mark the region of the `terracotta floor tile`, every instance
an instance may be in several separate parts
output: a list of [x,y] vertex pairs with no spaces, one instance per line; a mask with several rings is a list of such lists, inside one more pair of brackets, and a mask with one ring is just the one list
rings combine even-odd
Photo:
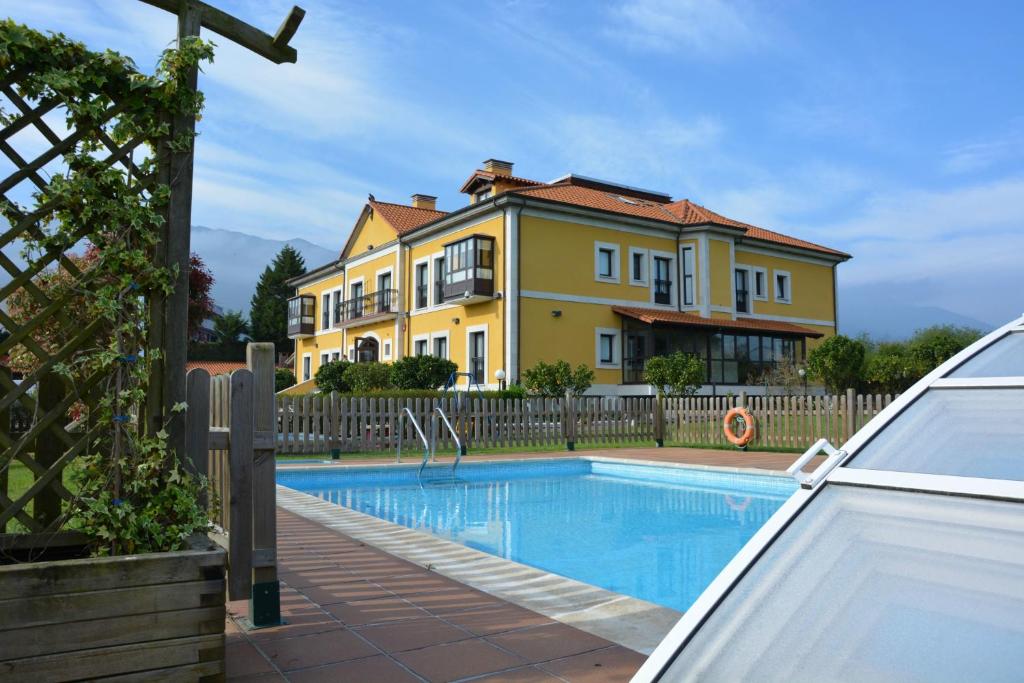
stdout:
[[232,683],[287,683],[287,679],[282,675],[276,672],[256,674],[227,678]]
[[422,648],[424,647],[463,640],[474,636],[435,617],[431,617],[424,619],[417,619],[394,623],[359,628],[359,634],[386,652],[392,653]]
[[419,679],[387,657],[375,656],[367,658],[330,665],[318,668],[292,672],[289,675],[289,680],[295,683],[417,683]]
[[645,656],[620,646],[615,646],[606,649],[540,664],[540,667],[574,683],[600,683],[620,681],[629,681],[646,659]]
[[351,580],[358,580],[360,577],[354,575],[347,570],[337,567],[320,568],[295,571],[287,570],[279,573],[279,579],[289,586],[297,589],[317,585],[339,583]]
[[317,634],[269,641],[259,643],[259,647],[277,667],[283,671],[312,667],[379,654],[377,650],[348,630],[336,630]]
[[281,625],[250,630],[246,634],[251,640],[258,643],[277,639],[295,637],[342,629],[343,625],[326,612],[310,602],[306,601],[306,606],[302,609],[291,609],[286,613],[282,612],[282,618],[286,623]]
[[274,668],[258,649],[244,640],[225,644],[225,657],[226,677],[232,678],[257,674],[274,672]]
[[304,595],[314,602],[322,606],[343,602],[348,602],[381,598],[386,597],[393,597],[392,593],[374,583],[360,579],[337,584],[324,584],[302,588]]
[[499,605],[471,611],[444,615],[445,620],[463,628],[478,636],[490,635],[513,630],[553,623],[551,619],[539,614],[520,607],[506,604]]
[[502,651],[479,639],[473,639],[395,654],[394,657],[421,676],[432,682],[444,682],[511,669],[524,663],[520,658]]
[[445,590],[461,589],[465,590],[464,586],[450,579],[431,572],[423,572],[411,575],[379,578],[373,579],[374,582],[386,589],[400,596],[412,595]]
[[528,629],[488,636],[488,640],[527,659],[534,663],[570,656],[609,646],[611,642],[561,623],[560,622]]
[[417,573],[426,574],[430,572],[411,563],[384,557],[376,556],[349,560],[345,560],[341,565],[358,577],[373,580],[399,576],[406,576]]
[[562,680],[534,666],[528,666],[486,676],[482,678],[476,678],[472,679],[472,683],[550,683],[557,682]]
[[432,592],[403,596],[409,601],[439,616],[443,616],[483,608],[495,608],[508,604],[500,599],[482,592],[463,586]]
[[325,606],[325,610],[348,626],[359,626],[391,621],[430,616],[427,612],[398,598],[381,598],[374,600],[349,602]]

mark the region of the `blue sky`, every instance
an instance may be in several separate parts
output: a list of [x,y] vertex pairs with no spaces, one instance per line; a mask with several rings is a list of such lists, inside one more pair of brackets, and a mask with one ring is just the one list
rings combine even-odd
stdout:
[[[218,55],[200,79],[208,101],[197,158],[194,222],[279,239],[299,237],[333,248],[341,246],[368,192],[380,199],[404,202],[415,192],[436,194],[444,210],[464,205],[458,186],[488,156],[515,161],[517,174],[546,181],[569,171],[669,192],[736,218],[850,251],[856,258],[840,268],[841,286],[903,301],[939,306],[994,323],[1024,312],[1024,50],[1020,36],[1024,13],[1021,3],[620,0],[609,2],[360,2],[308,0],[306,19],[292,43],[300,52],[297,65],[272,65],[212,34]],[[0,0],[5,13],[34,27],[62,31],[96,48],[110,47],[130,55],[148,72],[175,30],[171,16],[134,0]],[[290,8],[288,2],[215,0],[215,4],[272,33]]]

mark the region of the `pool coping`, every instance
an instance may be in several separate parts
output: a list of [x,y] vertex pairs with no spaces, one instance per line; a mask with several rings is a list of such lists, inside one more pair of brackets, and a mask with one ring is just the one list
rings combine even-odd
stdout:
[[[277,504],[284,509],[471,587],[646,655],[652,652],[683,614],[679,611],[608,590],[471,548],[426,532],[411,529],[316,497],[282,485],[277,485]],[[782,472],[752,468],[720,467],[594,456],[569,456],[591,461],[758,475],[787,476]],[[381,465],[348,465],[331,463],[314,468],[341,469],[375,468]],[[313,463],[298,463],[294,466],[278,466],[282,469],[306,469]],[[535,459],[486,460],[486,462],[539,462]],[[407,463],[390,463],[391,466],[411,466]]]

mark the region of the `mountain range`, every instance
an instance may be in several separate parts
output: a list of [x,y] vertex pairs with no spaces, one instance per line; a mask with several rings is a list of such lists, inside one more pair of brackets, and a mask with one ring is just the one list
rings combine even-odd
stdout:
[[[278,240],[258,237],[242,232],[196,225],[192,230],[192,250],[200,255],[207,264],[215,278],[212,294],[217,304],[226,309],[248,311],[250,300],[259,276],[286,243],[301,252],[308,270],[329,262],[337,257],[338,251],[301,239]],[[937,324],[963,325],[989,331],[994,325],[938,306],[921,304],[914,301],[901,299],[899,285],[841,286],[839,294],[841,332],[852,337],[865,333],[877,339],[893,340],[906,338],[921,328]],[[908,292],[906,299],[915,295]]]

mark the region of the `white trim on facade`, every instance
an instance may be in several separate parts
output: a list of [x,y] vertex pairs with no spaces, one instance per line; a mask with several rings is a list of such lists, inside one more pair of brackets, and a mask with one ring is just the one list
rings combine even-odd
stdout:
[[765,247],[758,247],[742,243],[736,246],[737,253],[747,253],[773,257],[800,262],[809,263],[828,267],[832,267],[837,262],[842,260],[837,257],[835,261],[824,258],[816,258],[812,256],[806,256],[798,254],[793,254],[788,252]]
[[[594,241],[594,277],[595,281],[603,283],[619,284],[621,281],[621,248],[619,244],[599,241]],[[607,276],[601,274],[601,263],[600,263],[602,251],[611,251],[611,275]]]
[[[617,328],[609,328],[597,327],[595,330],[595,369],[621,369],[621,329]],[[602,359],[602,339],[606,336],[611,336],[611,347],[612,359],[610,363]]]
[[656,304],[652,304],[644,300],[636,300],[614,299],[602,297],[596,297],[530,290],[524,290],[519,293],[524,298],[528,298],[575,303],[582,303],[602,305],[613,305],[646,308],[653,308],[663,310],[675,310],[675,306]]
[[436,356],[436,341],[440,339],[445,339],[445,354],[442,358],[449,359],[451,354],[450,333],[449,329],[442,332],[434,332],[429,334],[429,353]]
[[505,279],[504,296],[505,328],[505,355],[504,364],[507,378],[510,383],[518,379],[519,335],[519,278],[518,265],[519,243],[519,216],[522,210],[518,207],[511,207],[505,210],[505,245],[504,252],[505,260],[504,275]]
[[[411,353],[413,356],[426,355],[430,354],[430,334],[418,334],[412,336],[412,348]],[[421,341],[425,344],[425,353],[422,354],[418,353],[417,346]]]
[[[650,250],[646,248],[630,246],[628,250],[628,259],[627,263],[628,277],[628,283],[633,286],[647,287],[650,281],[651,261]],[[639,278],[635,277],[634,268],[634,255],[641,255],[642,271]]]
[[[773,299],[777,303],[791,304],[793,295],[793,281],[791,273],[788,271],[777,269],[772,269],[772,281]],[[786,284],[783,289],[786,290],[786,297],[780,297],[779,294],[778,280],[779,276],[784,276]]]
[[364,253],[349,260],[344,262],[345,268],[348,269],[354,268],[374,260],[383,256],[389,255],[395,252],[399,246],[397,240],[385,248],[375,249]]
[[710,252],[709,237],[706,235],[699,235],[698,246],[700,250],[699,263],[698,269],[700,277],[699,302],[700,310],[702,317],[710,317],[711,309],[711,283]]
[[454,225],[439,230],[435,229],[422,233],[418,233],[407,241],[409,245],[418,246],[424,243],[435,239],[442,238],[453,233],[472,228],[502,215],[502,210],[497,208],[478,217],[474,220],[465,222],[458,222]]
[[753,314],[739,315],[738,319],[750,318],[751,319],[792,323],[830,327],[835,327],[835,321],[809,318],[763,314]]

